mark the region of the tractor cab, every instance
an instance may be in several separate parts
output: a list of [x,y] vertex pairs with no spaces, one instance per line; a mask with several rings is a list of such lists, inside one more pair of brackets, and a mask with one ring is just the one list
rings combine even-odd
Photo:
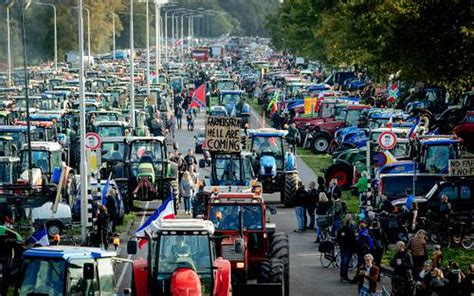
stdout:
[[[224,258],[230,261],[232,269],[232,281],[234,291],[240,295],[245,291],[253,295],[260,291],[267,295],[285,295],[289,285],[288,246],[287,236],[283,233],[275,233],[275,224],[267,223],[266,206],[262,197],[251,193],[221,193],[212,197],[208,206],[207,217],[213,223],[216,230],[216,253]],[[275,269],[273,275],[268,274],[268,268]],[[257,279],[257,284],[250,283],[253,279]],[[279,249],[278,253],[274,248],[277,244]],[[270,266],[276,262],[279,266]]]
[[219,105],[224,106],[226,110],[228,115],[234,117],[245,117],[247,120],[243,120],[248,123],[248,117],[250,114],[250,108],[243,98],[243,91],[239,90],[221,90],[219,98]]
[[[148,258],[133,261],[132,288],[137,296],[148,295],[184,295],[188,293],[195,295],[210,295],[225,296],[230,295],[230,262],[215,255],[213,239],[215,228],[210,221],[199,219],[166,219],[152,222],[152,226],[155,231],[153,237],[148,237]],[[129,254],[137,254],[137,241],[129,241],[127,248]]]
[[250,186],[251,181],[255,179],[252,167],[251,157],[251,153],[241,152],[243,153],[229,154],[212,154],[212,167],[211,178],[208,185],[215,186]]
[[98,122],[94,122],[93,125],[93,129],[101,138],[106,137],[122,137],[126,136],[126,132],[125,131],[128,125],[127,123],[118,121],[100,121]]
[[20,160],[18,157],[14,157],[8,156],[9,157],[1,156],[0,157],[0,185],[7,184],[14,184],[18,179],[20,174],[19,167]]
[[[53,174],[54,170],[61,170],[63,166],[62,158],[63,154],[62,146],[56,142],[37,142],[33,141],[31,144],[31,151],[33,167],[41,169],[42,174],[46,175],[50,179]],[[20,158],[21,167],[22,171],[28,170],[28,146],[26,143],[19,152]]]
[[421,172],[432,173],[441,173],[448,174],[449,159],[459,159],[461,152],[460,153],[461,140],[453,137],[454,136],[422,136],[417,138],[414,143],[418,158],[417,161],[419,163]]
[[101,163],[101,179],[107,179],[110,174],[113,170],[117,164],[123,163],[126,154],[126,150],[127,146],[125,137],[102,137],[101,146],[101,157],[100,155]]
[[0,157],[3,157],[8,156],[6,157],[13,156],[17,156],[17,147],[14,142],[13,139],[13,137],[9,136],[0,136]]
[[113,295],[117,295],[117,290],[115,282],[114,259],[117,255],[115,252],[107,251],[96,248],[77,247],[65,246],[49,246],[29,249],[23,253],[23,263],[15,291],[15,295]]
[[[30,121],[30,127],[32,126],[36,127],[35,132],[36,130],[36,134],[35,138],[39,141],[55,141],[57,137],[57,133],[56,122],[54,121],[40,121],[34,120],[36,121]],[[27,126],[27,122],[25,121],[18,121],[17,120],[16,125],[21,126]]]
[[[23,144],[27,143],[27,126],[16,126],[4,125],[0,125],[0,136],[8,136],[12,138],[13,142],[13,144],[17,147],[21,147],[24,145]],[[33,140],[37,139],[36,127],[34,126],[30,126],[31,135]]]

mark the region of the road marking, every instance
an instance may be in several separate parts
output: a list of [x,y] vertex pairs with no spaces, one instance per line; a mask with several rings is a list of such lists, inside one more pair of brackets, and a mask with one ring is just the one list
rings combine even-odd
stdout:
[[[130,263],[124,263],[123,267],[122,265],[122,270],[118,280],[117,283],[117,287],[119,287],[120,288],[126,272]],[[143,225],[150,202],[148,200],[145,204],[145,208],[143,212],[143,214],[141,218],[140,226]],[[127,258],[129,261],[132,257],[132,255],[128,255]]]

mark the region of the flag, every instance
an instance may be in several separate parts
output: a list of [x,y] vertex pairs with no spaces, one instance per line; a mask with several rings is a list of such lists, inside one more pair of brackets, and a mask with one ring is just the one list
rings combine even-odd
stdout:
[[[174,199],[171,191],[169,198],[163,202],[159,208],[134,232],[138,236],[144,236],[146,230],[147,231],[152,230],[153,225],[152,223],[161,219],[175,219],[174,206]],[[147,239],[142,238],[139,243],[139,247],[140,249],[147,243]]]
[[203,83],[193,92],[191,105],[190,106],[191,108],[196,107],[201,108],[205,108],[206,106],[206,85]]
[[109,192],[111,176],[112,176],[112,174],[111,172],[104,186],[101,191],[101,198],[102,196],[101,203],[102,205],[106,206],[107,195]]
[[389,164],[397,161],[396,157],[389,151],[387,150],[385,151],[384,152],[384,153],[386,160],[385,164]]
[[416,134],[416,130],[419,123],[419,118],[417,118],[415,122],[413,124],[408,134],[409,139],[413,140],[414,138],[415,140]]
[[391,115],[388,122],[387,121],[386,127],[388,128],[392,128],[393,124],[393,116]]
[[47,230],[45,226],[44,226],[38,230],[27,240],[27,244],[31,244],[35,245],[38,244],[42,246],[48,246],[49,244],[49,242]]
[[274,95],[272,99],[270,101],[267,107],[267,111],[271,112],[269,113],[274,113],[277,109],[277,104],[280,98],[280,92],[277,90]]

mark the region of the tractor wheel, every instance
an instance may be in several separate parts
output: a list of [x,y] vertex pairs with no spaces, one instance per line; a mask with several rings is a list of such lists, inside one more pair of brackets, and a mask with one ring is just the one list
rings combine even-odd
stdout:
[[281,260],[275,259],[267,259],[262,262],[257,278],[257,283],[281,283],[282,289],[281,295],[285,295],[285,283],[284,266]]
[[163,194],[162,199],[165,200],[169,198],[171,193],[173,196],[175,200],[178,199],[178,191],[179,189],[178,180],[174,179],[170,180],[167,180],[163,181]]
[[338,163],[333,165],[328,168],[325,174],[325,177],[328,181],[333,179],[336,178],[340,187],[345,190],[350,188],[351,184],[352,184],[353,172],[352,168],[349,165],[343,164]]
[[321,133],[319,133],[314,136],[314,137],[312,145],[312,149],[314,153],[323,153],[327,152],[330,146],[331,140],[331,139],[327,134]]
[[285,207],[290,207],[293,205],[294,201],[294,197],[297,189],[299,178],[298,174],[294,173],[290,174],[286,174],[285,177],[285,185],[284,190],[282,193],[282,201]]
[[277,259],[281,260],[284,266],[285,296],[289,296],[289,275],[290,271],[289,248],[289,241],[287,233],[278,232],[273,234],[270,249],[269,259]]

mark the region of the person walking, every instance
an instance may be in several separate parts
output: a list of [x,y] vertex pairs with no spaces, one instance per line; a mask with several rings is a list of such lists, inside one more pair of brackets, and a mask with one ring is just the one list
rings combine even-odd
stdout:
[[99,242],[100,245],[104,247],[105,250],[108,250],[108,239],[109,219],[109,215],[106,207],[102,205],[99,205],[98,209],[98,213],[96,222],[97,230],[97,234]]
[[170,133],[173,140],[174,142],[175,138],[175,133],[176,129],[177,121],[175,116],[171,114],[169,119],[168,122],[168,129]]
[[295,196],[294,201],[295,211],[298,227],[294,232],[301,233],[305,231],[305,217],[304,219],[305,213],[305,205],[307,193],[303,183],[299,180],[297,191],[295,192]]
[[187,119],[187,130],[189,131],[193,131],[194,129],[194,119],[192,113],[193,112],[188,112],[186,117]]
[[339,246],[340,250],[340,282],[350,282],[348,277],[348,273],[350,261],[355,251],[356,239],[354,231],[351,224],[352,222],[352,216],[348,213],[344,218],[342,226],[337,232],[336,241]]
[[404,242],[399,240],[396,244],[396,252],[394,256],[390,262],[390,266],[394,269],[392,279],[392,296],[404,296],[413,294],[413,290],[411,282],[412,280],[412,276],[411,272],[413,267],[412,258],[407,250]]
[[181,106],[179,104],[175,109],[175,113],[177,124],[178,131],[182,129],[182,124],[183,110]]
[[373,239],[370,237],[369,232],[365,223],[366,222],[361,222],[359,225],[359,231],[357,239],[357,253],[358,259],[357,266],[361,266],[363,264],[364,260],[364,256],[373,250],[374,246]]
[[364,200],[364,196],[365,192],[368,190],[369,187],[368,182],[367,176],[368,178],[368,173],[365,171],[364,170],[361,174],[361,176],[358,180],[356,184],[353,186],[356,188],[359,195],[359,204],[363,204],[365,202]]
[[411,253],[413,261],[413,274],[417,274],[423,266],[424,262],[428,259],[427,248],[427,243],[425,239],[426,234],[424,230],[421,229],[417,231],[414,237],[409,240],[407,248]]
[[180,194],[183,198],[184,202],[184,207],[185,213],[186,215],[190,215],[190,210],[191,198],[194,188],[194,183],[189,172],[190,171],[185,171],[183,175],[183,177],[180,183]]
[[190,148],[189,150],[188,148],[188,153],[184,158],[185,164],[188,171],[191,166],[196,166],[198,164],[197,160],[195,156],[192,148]]
[[371,254],[366,254],[364,257],[364,264],[360,265],[356,273],[355,279],[358,285],[359,296],[370,296],[375,294],[377,290],[377,281],[379,277],[380,268],[373,263],[374,259]]
[[379,221],[376,220],[371,222],[369,230],[369,233],[373,240],[374,249],[371,252],[374,258],[374,264],[378,266],[379,267],[381,267],[381,261],[384,253],[388,246],[388,241],[385,233],[381,226]]
[[316,206],[318,202],[318,193],[315,187],[316,183],[312,181],[308,185],[308,191],[305,208],[306,213],[305,217],[309,217],[307,223],[305,223],[306,228],[310,230],[314,230],[315,228],[315,212]]

